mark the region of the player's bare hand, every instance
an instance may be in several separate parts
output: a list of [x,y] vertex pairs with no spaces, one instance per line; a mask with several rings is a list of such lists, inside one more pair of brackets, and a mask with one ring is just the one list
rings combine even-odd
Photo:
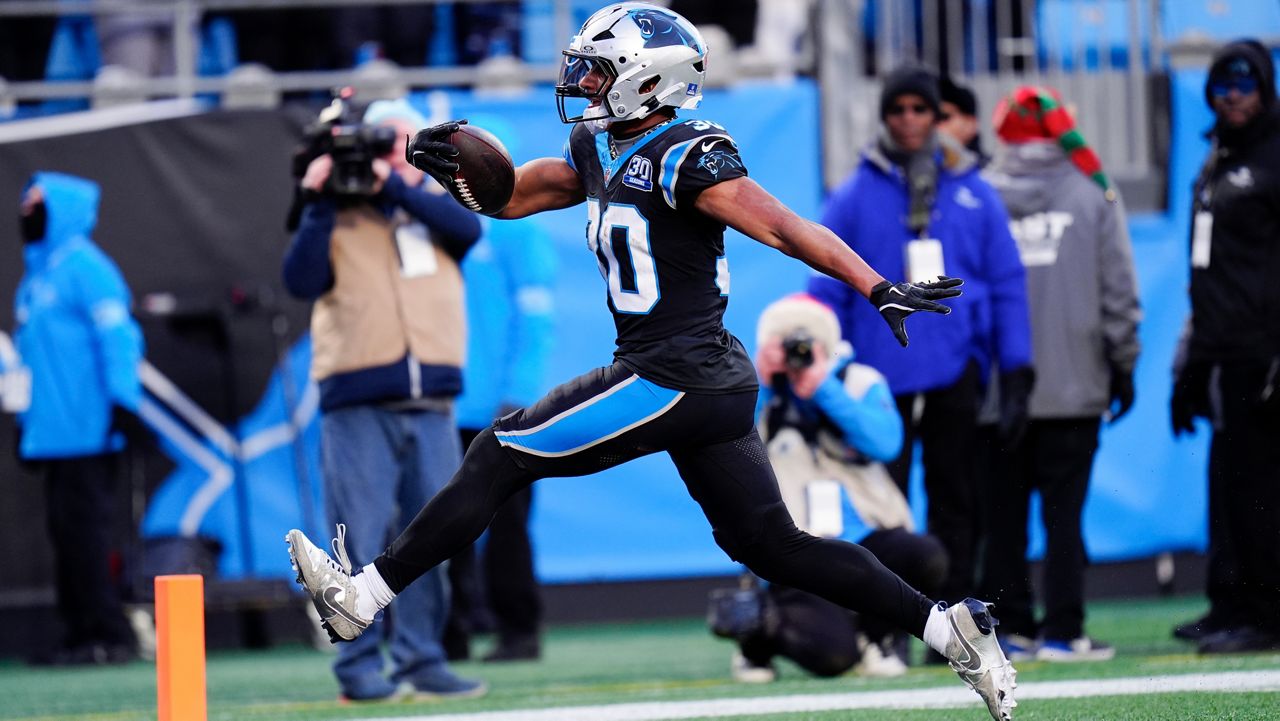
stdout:
[[758,348],[755,359],[755,364],[761,382],[768,385],[776,375],[786,373],[785,352],[779,338],[772,336],[762,342]]
[[962,294],[960,287],[963,283],[962,279],[939,276],[938,280],[919,284],[904,282],[895,284],[885,281],[873,287],[869,298],[889,325],[902,347],[908,346],[908,337],[905,327],[905,320],[909,315],[921,311],[939,313],[945,315],[951,313],[951,308],[937,301],[956,297]]
[[333,158],[326,154],[317,157],[310,162],[300,183],[303,188],[312,191],[321,192],[332,171],[333,165]]
[[453,173],[457,172],[459,165],[449,159],[459,155],[458,147],[446,141],[461,125],[466,124],[468,120],[462,119],[432,126],[421,130],[406,143],[405,160],[415,167],[431,176],[446,187],[450,185]]
[[792,367],[787,369],[787,375],[792,390],[799,399],[806,400],[811,399],[830,373],[831,363],[825,348],[822,344],[815,343],[812,347],[813,361],[810,365],[799,368]]
[[372,169],[374,177],[374,184],[373,188],[375,193],[380,192],[385,185],[392,172],[392,167],[389,161],[383,158],[377,158],[372,161]]

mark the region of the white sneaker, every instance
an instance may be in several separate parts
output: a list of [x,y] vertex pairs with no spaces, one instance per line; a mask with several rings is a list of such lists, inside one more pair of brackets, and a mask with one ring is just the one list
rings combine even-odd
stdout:
[[854,673],[860,676],[876,678],[891,678],[905,675],[908,670],[906,664],[894,653],[881,647],[881,645],[870,641],[861,632],[857,636],[857,644],[862,656],[853,669]]
[[351,578],[351,563],[345,549],[345,524],[337,524],[337,536],[332,543],[336,562],[321,549],[310,542],[299,529],[290,530],[285,538],[288,545],[292,565],[297,574],[297,581],[307,593],[320,616],[322,626],[328,631],[331,642],[355,640],[371,623],[371,619],[364,619],[356,611],[356,591]]
[[1042,661],[1059,662],[1105,661],[1115,657],[1115,647],[1097,641],[1085,636],[1068,641],[1046,639],[1040,646],[1036,653],[1036,659]]
[[777,677],[776,670],[771,666],[757,666],[748,661],[740,652],[735,651],[731,660],[731,673],[734,680],[740,683],[757,684],[773,683]]
[[1041,644],[1036,639],[1018,634],[1001,634],[1000,644],[1008,660],[1017,662],[1034,660]]
[[960,678],[984,700],[994,721],[1011,721],[1013,709],[1017,705],[1013,695],[1016,684],[1016,672],[1001,650],[994,631],[995,622],[986,603],[967,597],[962,603],[947,608],[946,616],[951,636],[947,643],[945,656]]

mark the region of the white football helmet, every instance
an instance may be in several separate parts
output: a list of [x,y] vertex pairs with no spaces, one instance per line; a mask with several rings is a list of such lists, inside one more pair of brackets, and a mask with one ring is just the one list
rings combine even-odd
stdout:
[[[706,44],[698,30],[682,16],[667,9],[639,2],[624,2],[605,7],[593,14],[571,40],[556,87],[557,102],[562,121],[568,123],[596,120],[602,123],[641,119],[662,107],[693,109],[701,103],[707,52]],[[566,98],[585,99],[589,104],[581,114],[570,117],[565,106]],[[590,78],[586,88],[582,82]]]

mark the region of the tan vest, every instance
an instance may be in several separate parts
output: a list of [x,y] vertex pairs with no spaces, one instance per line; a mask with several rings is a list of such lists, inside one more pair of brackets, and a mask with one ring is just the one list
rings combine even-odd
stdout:
[[311,322],[313,349],[311,376],[318,381],[337,374],[388,365],[410,355],[422,364],[461,367],[465,361],[466,329],[463,280],[457,263],[435,243],[429,250],[435,258],[435,271],[405,278],[395,238],[399,223],[386,217],[376,209],[364,204],[337,212],[330,245],[330,258],[334,275],[334,286],[314,304]]

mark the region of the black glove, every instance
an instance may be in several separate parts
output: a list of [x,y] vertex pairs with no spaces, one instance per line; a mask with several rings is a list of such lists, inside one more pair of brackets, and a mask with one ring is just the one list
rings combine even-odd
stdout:
[[902,347],[908,346],[908,338],[905,328],[905,318],[916,312],[923,311],[949,314],[952,309],[935,301],[959,296],[962,292],[959,288],[963,283],[962,279],[939,276],[938,281],[915,284],[906,282],[895,284],[884,281],[873,287],[869,299],[889,325]]
[[460,165],[448,159],[458,155],[459,151],[457,147],[445,141],[448,137],[467,121],[465,119],[435,125],[419,131],[406,145],[405,158],[410,164],[434,178],[447,188],[452,184],[452,174],[458,171]]
[[1135,401],[1135,388],[1132,370],[1123,370],[1114,367],[1111,369],[1108,410],[1109,422],[1114,423],[1130,411]]
[[1034,368],[1027,366],[1021,368],[1001,373],[999,378],[1000,414],[998,429],[1001,441],[1008,447],[1018,446],[1025,434],[1029,420],[1029,401],[1035,380]]
[[1209,411],[1209,384],[1211,365],[1201,362],[1188,361],[1175,380],[1170,403],[1172,428],[1175,437],[1185,433],[1191,434],[1195,433],[1194,418],[1198,416],[1207,416]]

